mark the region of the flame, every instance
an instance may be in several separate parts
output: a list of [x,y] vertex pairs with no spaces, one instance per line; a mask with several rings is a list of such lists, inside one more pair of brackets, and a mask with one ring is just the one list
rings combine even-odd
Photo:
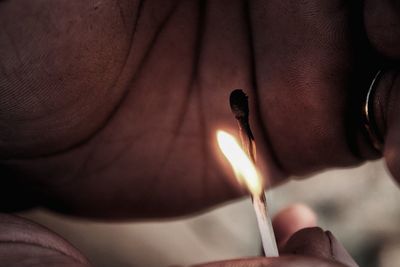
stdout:
[[222,130],[217,130],[217,137],[218,145],[224,156],[228,160],[232,167],[239,182],[245,184],[250,192],[254,195],[261,195],[263,191],[263,187],[261,178],[255,166],[246,153],[241,147],[238,142],[233,136]]

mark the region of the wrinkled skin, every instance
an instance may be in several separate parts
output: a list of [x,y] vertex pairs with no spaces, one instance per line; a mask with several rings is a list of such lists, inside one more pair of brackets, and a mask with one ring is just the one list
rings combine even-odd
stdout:
[[[368,160],[384,156],[389,169],[396,179],[400,179],[400,158],[399,81],[395,65],[400,56],[399,7],[394,1],[367,0],[362,3],[355,1],[175,1],[33,1],[9,0],[0,2],[0,183],[1,211],[11,211],[41,205],[66,213],[105,219],[128,219],[173,216],[188,214],[244,194],[215,148],[215,130],[221,127],[235,133],[236,125],[227,102],[230,90],[243,87],[250,96],[252,122],[257,142],[260,167],[272,183],[279,183],[291,175],[300,176],[331,167],[354,166]],[[391,70],[386,70],[379,83],[374,101],[376,123],[386,139],[383,151],[375,151],[361,121],[362,104],[369,84],[376,70],[390,63]]]

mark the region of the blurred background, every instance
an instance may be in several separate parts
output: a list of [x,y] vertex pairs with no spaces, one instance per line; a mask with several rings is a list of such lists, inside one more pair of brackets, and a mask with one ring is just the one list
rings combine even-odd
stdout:
[[[258,231],[250,199],[246,198],[223,205],[200,215],[172,220],[153,222],[113,223],[96,222],[68,217],[42,210],[34,210],[20,214],[48,227],[65,238],[83,252],[96,267],[113,267],[186,265],[203,262],[248,256],[260,255],[261,247]],[[319,216],[319,224],[322,228],[331,230],[350,252],[361,267],[392,267],[400,262],[400,192],[396,184],[388,174],[382,161],[377,161],[352,169],[330,170],[304,180],[294,180],[274,189],[270,193],[270,208],[274,212],[291,204],[300,202],[310,205]]]

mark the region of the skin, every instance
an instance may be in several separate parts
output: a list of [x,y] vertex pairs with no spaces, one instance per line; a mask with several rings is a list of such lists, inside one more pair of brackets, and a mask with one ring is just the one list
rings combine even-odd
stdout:
[[[307,266],[330,267],[357,266],[340,243],[328,232],[324,232],[322,229],[315,227],[315,215],[307,207],[297,204],[280,212],[274,219],[274,225],[277,230],[277,240],[280,245],[281,258],[265,258],[265,257],[241,259],[195,265],[204,267],[219,266]],[[57,266],[90,267],[89,261],[67,242],[49,230],[25,219],[10,215],[0,214],[0,256],[2,260],[0,266],[16,266],[20,267],[31,266]],[[288,224],[290,219],[297,221],[297,228],[292,224]],[[291,236],[288,240],[284,240],[287,236]]]
[[89,266],[89,263],[81,253],[71,246],[68,242],[42,226],[24,219],[15,216],[4,214],[0,214],[0,257],[1,259],[0,266],[18,266],[22,267],[27,266],[63,266],[80,267]]
[[[280,183],[290,176],[302,176],[330,167],[354,166],[383,156],[395,179],[400,180],[400,121],[399,116],[400,86],[396,65],[400,55],[399,6],[393,1],[366,0],[363,4],[352,1],[145,1],[104,1],[98,2],[9,0],[0,2],[0,201],[0,211],[7,212],[41,205],[64,213],[111,220],[168,217],[189,214],[245,194],[216,150],[215,131],[220,128],[236,133],[237,127],[228,105],[229,94],[233,88],[244,88],[250,97],[252,125],[257,142],[258,164],[269,184]],[[376,70],[387,65],[378,85],[373,103],[376,111],[373,115],[385,139],[383,151],[375,151],[362,123],[361,109],[367,89]]]

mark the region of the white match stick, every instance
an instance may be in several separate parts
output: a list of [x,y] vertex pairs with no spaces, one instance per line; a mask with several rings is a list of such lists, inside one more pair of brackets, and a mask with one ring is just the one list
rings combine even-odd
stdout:
[[243,179],[243,180],[252,196],[252,201],[256,215],[262,242],[265,254],[268,257],[279,257],[275,237],[271,221],[268,215],[267,205],[261,178],[258,173],[255,166],[255,142],[249,137],[249,145],[254,147],[251,151],[248,146],[246,146],[247,154],[238,143],[234,137],[223,131],[218,131],[217,136],[218,144],[222,152],[234,169],[238,179]]
[[252,199],[253,204],[256,215],[257,220],[264,252],[266,257],[275,257],[279,256],[275,237],[274,232],[270,218],[268,214],[267,204],[265,200],[265,196],[264,194],[260,196],[253,196]]

